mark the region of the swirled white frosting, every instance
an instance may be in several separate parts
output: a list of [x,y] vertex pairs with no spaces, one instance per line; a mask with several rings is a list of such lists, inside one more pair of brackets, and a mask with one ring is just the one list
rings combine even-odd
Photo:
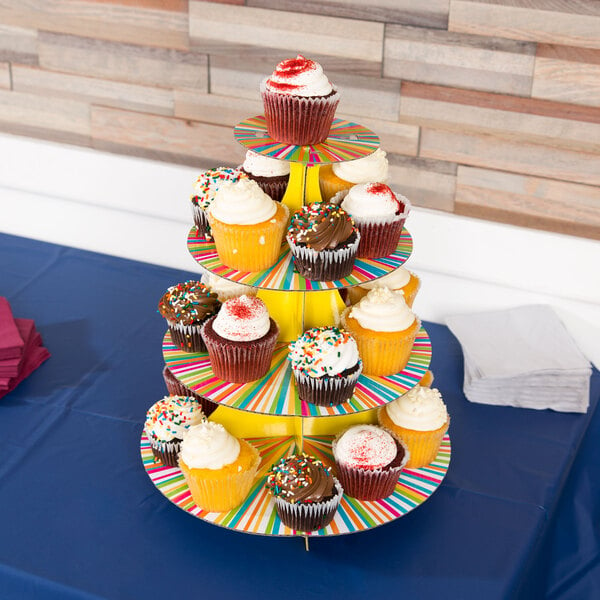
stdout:
[[350,189],[341,204],[341,207],[352,216],[359,218],[388,217],[392,218],[397,215],[403,213],[403,208],[398,199],[391,189],[386,184],[369,182],[355,185]]
[[401,331],[407,329],[414,322],[416,317],[406,303],[402,291],[393,291],[386,287],[380,287],[372,290],[350,309],[349,316],[357,320],[361,327],[375,331],[388,332]]
[[358,349],[355,340],[346,332],[333,327],[311,328],[289,345],[289,356],[293,369],[301,372],[310,377],[318,378],[326,375],[333,376],[353,367],[358,363],[359,359]]
[[181,444],[180,457],[189,469],[220,469],[227,465],[232,463],[238,458],[240,451],[240,444],[237,438],[231,435],[221,424],[206,421],[189,428]]
[[336,176],[345,181],[356,184],[375,181],[385,183],[389,180],[389,167],[386,152],[379,148],[375,152],[362,158],[350,161],[339,162],[332,165],[333,172]]
[[400,266],[393,271],[382,277],[362,284],[359,287],[370,290],[380,287],[387,287],[392,290],[399,290],[405,286],[410,281],[411,274],[407,269],[402,266]]
[[331,93],[333,88],[319,63],[299,55],[295,58],[285,60],[278,64],[270,77],[266,80],[266,89],[275,92],[308,97],[325,96]]
[[391,420],[397,425],[409,429],[421,431],[433,431],[443,426],[448,420],[447,409],[438,390],[425,387],[417,386],[387,405],[385,409]]
[[269,220],[276,213],[277,205],[267,194],[263,192],[256,182],[249,179],[240,179],[237,183],[224,182],[218,190],[212,203],[208,209],[210,215],[221,222],[229,224],[251,225]]
[[212,323],[213,330],[223,338],[233,341],[241,341],[246,342],[256,340],[267,334],[270,328],[270,319],[266,305],[260,298],[243,295],[242,296],[228,300],[223,305]]
[[336,461],[343,465],[354,468],[377,469],[389,465],[397,455],[397,446],[395,440],[388,432],[374,425],[357,425],[348,429],[336,440],[334,453]]
[[244,160],[243,167],[246,172],[259,177],[272,177],[288,175],[290,172],[290,166],[289,162],[264,156],[248,149]]
[[183,439],[184,435],[190,426],[200,423],[206,418],[199,403],[194,397],[172,396],[166,396],[151,406],[146,415],[145,432],[150,439],[155,439],[164,442],[168,442],[174,439]]
[[219,301],[224,302],[229,299],[243,295],[256,295],[257,289],[247,285],[234,282],[223,277],[220,277],[209,272],[207,272],[202,275],[202,282],[213,292],[217,294]]

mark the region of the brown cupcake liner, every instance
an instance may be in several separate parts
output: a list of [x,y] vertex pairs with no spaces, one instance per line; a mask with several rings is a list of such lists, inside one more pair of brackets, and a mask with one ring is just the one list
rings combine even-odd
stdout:
[[204,413],[207,417],[215,411],[218,406],[219,405],[200,395],[180,382],[173,374],[167,366],[165,366],[162,373],[169,396],[170,395],[192,397],[196,399],[200,405]]
[[215,317],[211,317],[203,326],[203,336],[207,347],[212,369],[216,377],[225,381],[240,383],[250,382],[261,378],[269,371],[272,357],[279,333],[279,329],[274,320],[270,319],[271,326],[267,334],[260,339],[247,342],[231,341],[219,336],[212,327],[212,323]]
[[206,237],[210,237],[210,227],[207,215],[205,211],[199,206],[192,203],[192,210],[193,220],[195,225],[197,229],[197,237],[202,236]]
[[169,442],[164,442],[157,440],[146,434],[150,443],[151,449],[155,460],[160,462],[167,466],[174,467],[178,467],[178,455],[180,451],[181,440],[177,439]]
[[333,519],[338,507],[344,491],[339,481],[334,476],[336,495],[332,498],[324,502],[302,504],[304,503],[296,503],[292,504],[281,498],[275,497],[276,512],[284,525],[296,531],[314,531],[327,526]]
[[263,102],[268,135],[278,142],[296,145],[311,145],[321,143],[328,137],[331,126],[340,97],[336,89],[328,96],[310,97],[297,96],[273,92],[266,89],[265,80],[260,85]]
[[258,176],[241,169],[247,174],[249,178],[257,183],[262,190],[264,192],[276,202],[281,202],[286,191],[289,180],[289,175],[273,176],[275,177]]
[[202,323],[194,325],[185,325],[167,320],[168,327],[171,334],[172,342],[182,351],[191,353],[204,352],[207,350],[201,334]]
[[357,257],[364,258],[375,258],[388,256],[396,250],[404,224],[405,218],[390,222],[376,223],[363,223],[355,218],[355,224],[361,235],[360,243],[357,253]]
[[293,370],[297,389],[300,399],[318,406],[336,406],[349,400],[352,396],[357,382],[362,370],[362,362],[359,362],[354,371],[345,376],[334,376],[312,377],[305,375],[299,371]]

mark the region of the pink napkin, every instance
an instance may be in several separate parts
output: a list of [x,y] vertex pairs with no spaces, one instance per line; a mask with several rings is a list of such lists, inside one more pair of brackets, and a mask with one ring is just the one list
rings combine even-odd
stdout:
[[18,376],[10,380],[9,386],[7,389],[0,391],[0,398],[13,390],[27,377],[45,361],[50,357],[49,351],[45,348],[41,346],[37,346],[26,356],[21,371]]
[[35,346],[39,346],[42,344],[40,334],[36,331],[34,321],[30,319],[23,319],[15,318],[15,323],[19,332],[20,336],[24,343],[22,356],[21,357],[2,360],[0,360],[0,389],[5,378],[11,378],[17,376],[26,354]]
[[24,342],[20,335],[14,320],[9,302],[6,298],[0,296],[0,360],[18,358],[23,354]]

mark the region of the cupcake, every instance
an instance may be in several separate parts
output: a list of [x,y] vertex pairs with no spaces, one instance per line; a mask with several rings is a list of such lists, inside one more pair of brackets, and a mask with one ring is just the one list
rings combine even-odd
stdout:
[[384,287],[371,290],[359,303],[346,309],[342,314],[342,325],[356,340],[360,356],[363,362],[363,371],[364,375],[381,376],[392,375],[402,371],[407,364],[420,324],[419,320],[407,305],[401,292],[395,292]]
[[427,465],[434,461],[438,453],[443,438],[448,428],[450,419],[446,407],[438,390],[420,386],[416,386],[408,392],[380,409],[378,413],[378,419],[380,424],[396,434],[404,441],[410,452],[410,458],[407,464],[407,468],[419,468]]
[[175,376],[167,366],[165,365],[162,372],[163,378],[169,395],[176,396],[193,397],[199,404],[206,417],[216,410],[218,404],[213,402],[202,396],[186,386],[180,381]]
[[323,406],[339,405],[351,398],[359,376],[362,370],[362,363],[359,358],[356,342],[347,332],[334,327],[311,328],[289,345],[289,357],[300,399],[313,404]]
[[319,183],[323,201],[330,201],[338,192],[350,189],[353,185],[371,182],[378,182],[387,183],[389,179],[389,167],[386,152],[378,148],[372,153],[362,158],[321,166],[319,170]]
[[344,491],[338,480],[332,475],[330,467],[325,467],[321,461],[309,455],[303,453],[283,458],[273,466],[267,477],[266,488],[274,497],[277,514],[285,526],[298,531],[311,531],[320,529],[328,525],[332,521]]
[[207,211],[214,198],[217,191],[224,182],[235,182],[242,178],[246,178],[248,175],[239,169],[221,167],[217,167],[206,171],[199,176],[194,185],[194,189],[191,199],[192,211],[194,222],[197,228],[197,235],[210,236],[210,228],[207,216]]
[[259,453],[249,442],[232,436],[221,424],[206,421],[189,428],[182,443],[179,458],[179,466],[187,483],[192,497],[197,506],[209,512],[225,512],[233,509],[242,503],[250,491],[260,463]]
[[289,162],[264,156],[248,149],[243,165],[241,167],[242,171],[252,180],[256,181],[260,188],[275,201],[280,202],[285,194],[290,175],[290,166]]
[[402,442],[386,431],[379,427],[372,425],[356,425],[346,430],[335,439],[332,446],[337,473],[346,495],[363,500],[374,500],[388,497],[393,493],[401,473],[409,457],[409,452]]
[[316,202],[305,206],[293,215],[286,239],[291,249],[296,270],[302,276],[310,280],[324,281],[339,280],[349,275],[352,271],[360,239],[360,235],[347,213],[336,205]]
[[235,183],[223,183],[209,208],[208,217],[217,252],[222,263],[230,268],[248,272],[265,270],[274,265],[279,257],[289,213],[287,206],[274,201],[262,191],[256,182],[248,179],[241,179]]
[[205,286],[197,281],[189,280],[169,288],[159,301],[158,310],[162,316],[166,319],[173,343],[185,352],[201,352],[206,351],[206,347],[201,336],[201,326],[208,318],[217,313],[221,305],[216,294],[209,291]]
[[270,77],[261,82],[260,89],[263,103],[268,134],[275,140],[286,144],[301,145],[317,144],[324,141],[328,136],[339,100],[339,95],[335,87],[331,85],[320,64],[299,55],[295,58],[285,60],[278,64]]
[[207,347],[212,369],[216,377],[226,381],[241,383],[253,381],[262,377],[269,371],[272,356],[280,330],[274,320],[270,318],[265,304],[258,297],[243,296],[226,301],[217,315],[204,323],[202,333]]
[[350,305],[355,304],[361,300],[370,290],[380,287],[386,287],[393,291],[401,291],[408,306],[412,308],[414,300],[420,287],[420,281],[419,277],[402,266],[380,278],[354,287],[348,288],[348,300]]
[[411,207],[410,202],[404,196],[398,196],[386,185],[382,183],[367,183],[353,186],[347,193],[340,205],[352,217],[361,237],[357,256],[367,258],[381,257],[390,255],[397,247],[403,227]]
[[225,278],[207,272],[202,275],[202,282],[211,292],[216,293],[219,300],[222,303],[229,299],[241,296],[241,295],[254,296],[257,294],[258,290],[257,288],[231,281]]
[[167,466],[177,467],[177,456],[180,450],[180,444],[189,427],[200,423],[205,419],[205,415],[198,401],[192,397],[174,395],[163,398],[151,406],[146,415],[144,430],[149,441],[155,459]]

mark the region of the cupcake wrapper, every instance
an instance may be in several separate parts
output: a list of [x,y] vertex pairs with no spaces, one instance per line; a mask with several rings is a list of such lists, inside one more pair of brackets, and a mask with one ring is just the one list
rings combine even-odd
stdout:
[[357,257],[364,258],[375,258],[389,256],[396,250],[406,218],[404,218],[390,222],[374,223],[366,223],[355,218],[355,224],[361,235],[360,244],[357,253]]
[[314,97],[304,97],[272,92],[266,89],[265,79],[260,86],[265,113],[268,135],[277,141],[288,144],[299,145],[311,145],[321,143],[328,137],[331,126],[340,97],[336,90],[328,96]]
[[296,270],[299,274],[307,279],[317,281],[333,281],[342,279],[351,274],[354,264],[360,240],[360,234],[357,230],[355,242],[341,249],[317,251],[311,248],[295,244],[289,236],[286,238],[291,249]]
[[269,371],[273,352],[278,338],[279,330],[275,323],[271,318],[271,330],[262,338],[249,342],[233,342],[220,337],[211,329],[212,317],[204,326],[210,325],[211,330],[209,334],[204,334],[212,369],[216,377],[225,381],[240,383],[250,382],[261,378]]
[[270,178],[261,176],[256,176],[250,173],[243,171],[247,173],[249,178],[257,183],[262,190],[263,191],[276,202],[281,202],[286,191],[289,180],[289,176],[279,176]]
[[153,455],[154,455],[155,459],[167,466],[174,467],[178,467],[178,455],[180,448],[181,440],[177,440],[168,442],[163,442],[156,440],[154,440],[146,434],[150,443]]
[[335,406],[343,403],[347,401],[352,397],[355,386],[362,371],[362,363],[359,362],[357,370],[347,376],[336,377],[326,376],[314,378],[297,371],[293,371],[300,399],[319,406]]
[[344,491],[339,481],[334,476],[335,488],[337,493],[333,498],[325,502],[306,504],[297,503],[292,504],[280,498],[275,498],[275,504],[277,513],[283,524],[292,529],[298,531],[314,531],[322,528],[326,526],[332,521],[338,507]]
[[166,387],[169,394],[170,395],[192,397],[198,401],[204,413],[207,417],[215,411],[219,404],[214,403],[187,387],[176,378],[166,365],[162,372]]
[[192,204],[192,214],[194,223],[197,229],[197,237],[201,236],[210,237],[210,227],[207,216],[206,212],[199,206]]
[[173,342],[181,351],[193,353],[206,351],[206,347],[201,334],[201,330],[202,324],[192,325],[185,325],[167,320],[168,326]]
[[334,173],[331,165],[320,166],[320,172],[319,170],[320,177],[319,184],[322,198],[324,202],[333,202],[333,198],[340,192],[344,190],[349,190],[354,184],[346,181],[336,176]]
[[[411,273],[411,281],[414,285],[407,284],[402,288],[395,288],[394,291],[402,291],[407,305],[412,308],[415,299],[421,285],[421,283],[415,275]],[[359,285],[347,288],[348,305],[356,305],[370,290]]]

